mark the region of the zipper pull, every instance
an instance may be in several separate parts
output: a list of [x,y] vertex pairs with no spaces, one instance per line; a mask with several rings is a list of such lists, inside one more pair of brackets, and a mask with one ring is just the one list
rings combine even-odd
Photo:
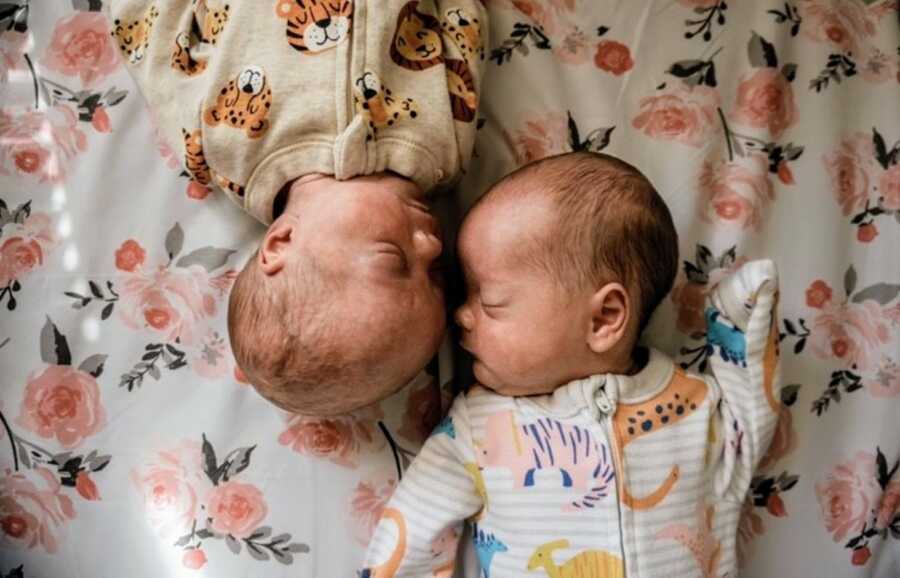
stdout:
[[611,414],[614,409],[613,404],[609,400],[604,390],[598,389],[595,395],[595,405],[602,413],[607,414]]

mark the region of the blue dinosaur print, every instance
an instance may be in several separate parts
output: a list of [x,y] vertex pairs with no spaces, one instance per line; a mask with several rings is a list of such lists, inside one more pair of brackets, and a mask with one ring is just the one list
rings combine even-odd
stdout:
[[476,549],[476,553],[482,570],[483,578],[490,578],[490,568],[494,555],[499,552],[507,552],[508,548],[503,542],[496,538],[493,534],[484,532],[476,524],[473,530],[473,541]]
[[432,433],[432,435],[437,435],[441,433],[445,433],[447,435],[452,439],[456,438],[455,426],[454,425],[451,417],[446,415],[442,420],[435,428]]
[[706,309],[705,316],[707,327],[707,342],[710,347],[718,347],[723,360],[746,368],[746,339],[744,333],[737,328],[719,322],[720,312],[711,307]]

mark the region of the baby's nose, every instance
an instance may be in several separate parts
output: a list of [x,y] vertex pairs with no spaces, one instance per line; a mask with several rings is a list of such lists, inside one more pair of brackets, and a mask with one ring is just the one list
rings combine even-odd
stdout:
[[454,313],[454,319],[457,324],[466,331],[470,331],[473,325],[473,319],[472,314],[467,304],[464,304],[456,309]]
[[442,243],[438,236],[429,231],[419,230],[414,233],[413,239],[416,252],[426,263],[430,263],[438,257],[439,257],[442,251]]

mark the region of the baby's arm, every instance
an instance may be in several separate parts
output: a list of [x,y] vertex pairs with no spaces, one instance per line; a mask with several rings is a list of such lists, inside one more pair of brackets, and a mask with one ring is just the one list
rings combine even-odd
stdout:
[[402,480],[385,509],[365,557],[365,567],[359,572],[360,578],[409,577],[450,577],[453,573],[458,543],[464,520],[478,512],[482,507],[483,502],[478,490],[481,486],[475,479],[480,477],[475,462],[464,396],[458,396],[447,418],[436,428],[403,476]]
[[778,367],[778,337],[776,313],[777,291],[777,275],[774,263],[768,259],[748,263],[720,282],[711,292],[706,314],[708,347],[712,348],[709,360],[711,370],[721,392],[719,431],[724,443],[715,478],[716,494],[743,501],[755,469],[769,447],[780,411],[780,381]]

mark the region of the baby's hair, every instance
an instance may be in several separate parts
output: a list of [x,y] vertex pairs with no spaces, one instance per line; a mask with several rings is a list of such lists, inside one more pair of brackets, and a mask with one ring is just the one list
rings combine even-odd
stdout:
[[547,271],[565,289],[596,287],[611,281],[620,281],[639,302],[632,305],[637,314],[639,334],[645,328],[653,312],[672,287],[678,269],[678,238],[669,210],[651,183],[638,169],[620,159],[601,153],[575,152],[548,157],[523,166],[498,182],[479,202],[487,203],[511,196],[521,197],[524,203],[530,195],[541,195],[552,200],[558,213],[548,232],[522,247],[520,258]]
[[300,257],[298,275],[281,275],[275,283],[263,273],[254,254],[236,279],[229,298],[228,329],[235,360],[259,394],[286,411],[325,415],[332,413],[328,405],[346,403],[347,392],[363,392],[372,378],[366,370],[372,360],[348,360],[338,346],[329,347],[336,342],[326,334],[335,327],[329,318],[334,314],[325,295],[334,297],[341,287],[309,256]]

